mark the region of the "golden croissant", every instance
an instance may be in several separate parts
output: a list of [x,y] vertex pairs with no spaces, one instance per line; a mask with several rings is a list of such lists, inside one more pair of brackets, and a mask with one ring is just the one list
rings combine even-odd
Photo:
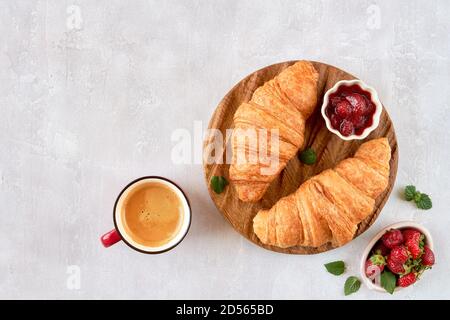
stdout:
[[[233,155],[229,173],[230,180],[236,189],[239,199],[246,201],[259,201],[270,184],[285,167],[287,163],[298,151],[304,141],[305,122],[313,111],[317,103],[317,89],[318,73],[311,63],[306,61],[299,61],[284,70],[274,78],[255,90],[250,101],[241,104],[234,115],[234,127],[231,140]],[[264,155],[276,153],[278,157],[275,165],[262,160]],[[277,129],[277,149],[270,139],[270,132]],[[250,132],[256,132],[254,140],[258,143],[250,144],[246,136]],[[260,135],[258,129],[268,129],[266,136]],[[239,154],[243,157],[244,161],[239,160]],[[266,142],[263,148],[261,142]]]
[[270,210],[260,210],[253,220],[253,230],[262,243],[283,248],[294,246],[303,246],[318,247],[329,242],[335,246],[340,246],[352,240],[357,229],[358,224],[373,212],[375,200],[387,187],[389,178],[389,163],[391,155],[391,150],[387,138],[380,138],[363,143],[352,158],[348,158],[342,161],[333,169],[328,169],[304,182],[294,193],[281,199]]

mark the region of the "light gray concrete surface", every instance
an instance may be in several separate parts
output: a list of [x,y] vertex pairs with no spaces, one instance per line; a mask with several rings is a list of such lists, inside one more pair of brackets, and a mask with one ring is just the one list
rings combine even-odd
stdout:
[[[346,275],[357,275],[360,254],[370,238],[384,225],[411,218],[429,228],[435,240],[437,263],[414,288],[399,292],[394,298],[408,299],[450,298],[449,264],[450,222],[449,204],[450,144],[449,132],[450,114],[450,1],[54,1],[0,1],[0,197],[0,298],[98,298],[195,298],[391,299],[390,295],[373,292],[364,287],[355,295],[344,297],[343,288]],[[201,121],[205,127],[219,100],[236,82],[254,70],[273,63],[292,59],[312,59],[338,66],[356,75],[377,89],[394,122],[399,143],[400,161],[395,189],[378,220],[366,233],[342,248],[314,256],[287,256],[263,250],[241,237],[218,213],[208,195],[200,163],[173,164],[171,157],[173,131],[182,127],[194,134],[194,121]],[[152,174],[162,175],[177,181],[187,192],[193,207],[192,227],[184,242],[171,252],[156,256],[140,255],[121,243],[107,250],[101,246],[98,236],[112,228],[112,206],[118,191],[133,178]],[[411,182],[432,196],[434,207],[429,211],[420,211],[400,198],[402,187]],[[346,260],[348,270],[345,276],[336,277],[324,272],[323,264],[338,259]]]

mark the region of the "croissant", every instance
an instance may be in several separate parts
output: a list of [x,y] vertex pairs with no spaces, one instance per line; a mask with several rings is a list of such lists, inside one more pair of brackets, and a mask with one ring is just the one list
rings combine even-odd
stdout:
[[374,211],[375,199],[387,188],[389,176],[389,163],[391,155],[391,150],[387,138],[380,138],[363,143],[352,158],[348,158],[342,161],[333,169],[328,169],[304,182],[294,193],[281,199],[269,210],[260,210],[253,220],[253,230],[262,243],[283,248],[294,246],[303,246],[318,247],[329,242],[336,246],[340,246],[352,240],[357,229],[357,225]]
[[[270,184],[285,167],[287,163],[298,151],[304,141],[305,121],[312,113],[317,103],[317,89],[318,73],[310,62],[300,61],[284,70],[274,78],[255,90],[250,101],[241,104],[234,115],[234,128],[231,138],[233,155],[229,171],[230,180],[236,189],[239,199],[246,201],[259,201]],[[277,154],[278,158],[275,164],[264,161],[266,154]],[[269,136],[275,128],[278,133],[275,146]],[[248,141],[248,133],[256,133],[253,144]],[[258,129],[268,129],[267,135],[263,136]]]

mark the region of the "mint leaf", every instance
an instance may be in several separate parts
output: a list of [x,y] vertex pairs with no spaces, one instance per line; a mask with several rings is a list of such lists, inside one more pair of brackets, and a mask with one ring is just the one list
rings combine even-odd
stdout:
[[408,202],[409,201],[413,200],[416,193],[416,187],[412,185],[409,185],[405,187],[405,198]]
[[432,208],[432,202],[430,198],[427,194],[421,193],[419,199],[417,200],[415,200],[417,207],[424,210],[428,210],[428,209]]
[[346,296],[356,292],[359,290],[361,284],[360,280],[356,277],[354,276],[350,276],[346,281],[344,287],[344,292]]
[[225,188],[228,184],[228,182],[224,177],[220,176],[213,176],[211,179],[210,183],[211,187],[214,191],[214,192],[218,194],[222,193]]
[[385,272],[381,273],[381,285],[388,293],[393,294],[396,287],[396,278],[394,274],[388,271],[383,271]]
[[328,272],[334,275],[340,275],[344,273],[345,269],[345,263],[342,261],[333,261],[335,262],[331,262],[324,265]]
[[416,187],[412,185],[409,185],[405,187],[405,198],[408,202],[409,201],[413,200],[416,204],[418,208],[425,210],[431,209],[432,207],[432,202],[429,196],[416,190]]
[[317,159],[317,157],[315,151],[311,148],[307,148],[301,152],[299,157],[301,162],[305,163],[303,164],[311,165],[315,163]]

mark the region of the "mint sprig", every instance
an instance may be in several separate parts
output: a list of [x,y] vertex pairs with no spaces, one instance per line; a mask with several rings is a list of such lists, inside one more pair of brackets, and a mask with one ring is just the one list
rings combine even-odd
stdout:
[[344,273],[345,269],[345,263],[342,261],[333,261],[335,262],[331,262],[324,265],[328,272],[334,275],[340,275]]
[[300,153],[299,157],[300,161],[304,163],[304,164],[311,165],[315,163],[317,159],[317,156],[315,152],[312,148],[307,148]]
[[210,183],[211,187],[214,191],[214,192],[218,194],[222,193],[225,188],[228,184],[228,182],[224,177],[220,176],[213,176],[211,179]]
[[432,208],[432,203],[431,199],[428,195],[417,190],[416,191],[416,187],[412,185],[409,185],[405,187],[405,200],[410,201],[414,201],[416,205],[419,209],[427,210]]

